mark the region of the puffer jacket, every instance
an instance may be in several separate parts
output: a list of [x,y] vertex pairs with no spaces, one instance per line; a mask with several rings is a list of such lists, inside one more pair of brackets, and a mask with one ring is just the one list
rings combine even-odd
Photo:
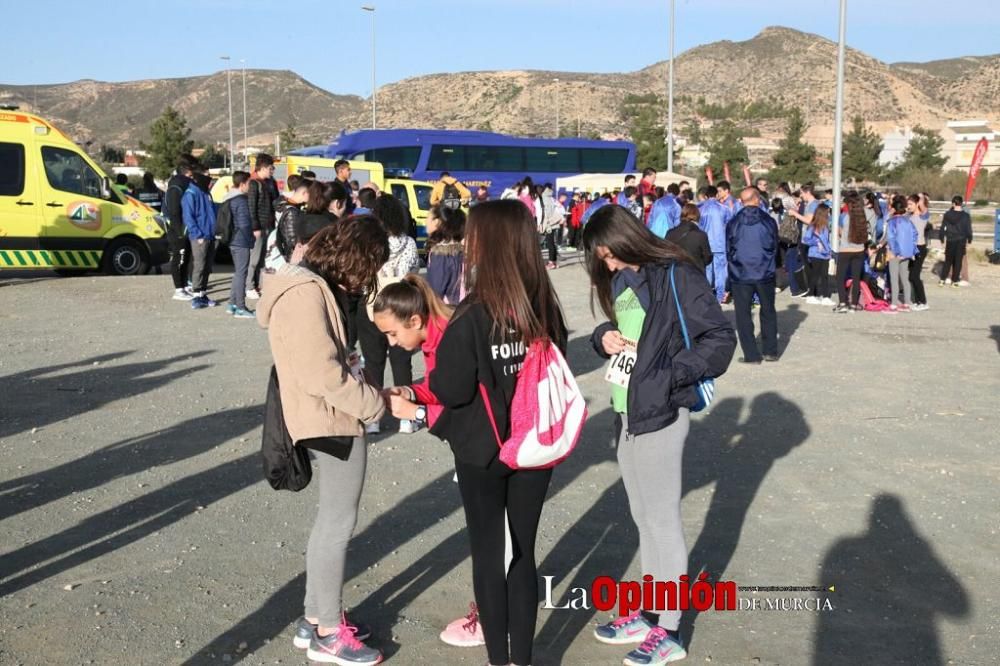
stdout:
[[297,243],[297,232],[303,215],[301,209],[296,205],[292,204],[282,197],[275,205],[275,212],[277,216],[278,247],[286,261],[289,261]]
[[351,373],[347,359],[347,333],[341,309],[331,288],[322,277],[302,266],[286,264],[272,275],[265,275],[262,297],[258,304],[257,318],[260,325],[267,330],[274,363],[278,376],[283,413],[289,433],[294,441],[326,437],[363,436],[364,424],[377,422],[386,410],[379,389],[356,379]]

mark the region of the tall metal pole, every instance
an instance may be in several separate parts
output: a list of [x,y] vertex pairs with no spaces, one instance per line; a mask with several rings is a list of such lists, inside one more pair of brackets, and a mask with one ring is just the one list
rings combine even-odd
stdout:
[[675,0],[670,0],[669,60],[668,67],[668,113],[667,136],[667,171],[673,174],[673,95],[674,73],[674,38],[675,32],[674,27],[675,5]]
[[375,69],[376,61],[375,30],[375,13],[376,7],[373,5],[365,5],[361,7],[364,11],[370,12],[371,16],[371,73],[372,95],[372,128],[376,129],[376,73]]
[[221,56],[220,59],[226,61],[228,100],[229,132],[229,167],[232,171],[234,162],[234,142],[233,125],[232,102],[230,56]]
[[246,97],[246,60],[241,58],[242,68],[243,115],[244,135],[244,163],[249,165],[248,152],[248,127]]
[[831,248],[833,252],[837,252],[839,248],[839,227],[841,200],[842,135],[844,92],[845,50],[846,40],[846,10],[847,0],[840,0],[839,32],[836,97],[835,114],[835,129],[833,161],[833,209],[832,213],[835,232],[831,234]]
[[560,109],[559,80],[558,78],[554,78],[553,80],[556,85],[555,128],[555,138],[559,138],[560,134]]

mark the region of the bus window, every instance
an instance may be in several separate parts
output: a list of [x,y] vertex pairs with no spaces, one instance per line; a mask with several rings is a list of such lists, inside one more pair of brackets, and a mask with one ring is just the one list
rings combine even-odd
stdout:
[[525,148],[525,154],[526,158],[525,171],[530,172],[569,173],[581,173],[579,149],[571,148]]
[[462,171],[466,169],[465,161],[466,147],[455,145],[433,145],[429,157],[427,167],[427,171]]
[[420,210],[425,211],[430,210],[431,207],[430,202],[432,187],[424,185],[414,185],[415,195],[417,201],[417,205]]
[[384,168],[416,170],[422,149],[419,145],[412,147],[404,147],[371,149],[353,156],[353,159],[360,159],[364,161],[381,163]]
[[521,147],[467,146],[466,151],[466,170],[473,171],[516,172],[524,172],[524,151]]
[[581,158],[581,172],[586,173],[622,173],[626,166],[625,164],[629,151],[626,149],[580,148]]

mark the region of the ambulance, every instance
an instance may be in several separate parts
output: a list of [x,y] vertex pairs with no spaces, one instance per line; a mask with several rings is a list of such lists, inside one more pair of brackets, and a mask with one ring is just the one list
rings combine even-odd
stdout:
[[44,119],[12,109],[0,111],[0,269],[52,269],[61,275],[97,269],[115,275],[137,275],[167,261],[168,249],[165,233],[165,220],[152,208],[112,187],[110,179],[88,155],[65,135]]

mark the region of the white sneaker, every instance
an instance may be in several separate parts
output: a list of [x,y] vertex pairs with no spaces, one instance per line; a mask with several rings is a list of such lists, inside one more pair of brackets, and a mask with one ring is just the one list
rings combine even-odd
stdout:
[[960,280],[957,284],[961,287],[967,287],[971,286],[971,282],[964,280]]
[[365,429],[366,434],[380,434],[380,423],[376,422],[367,425]]
[[911,309],[915,311],[924,311],[929,310],[929,306],[926,304],[917,304],[911,307]]
[[813,305],[821,304],[821,300],[817,297],[814,296],[810,296],[806,298],[806,303],[809,304],[815,304]]
[[260,299],[260,294],[258,290],[252,288],[246,290],[245,295],[246,299],[256,300]]
[[949,278],[948,278],[943,281],[944,286],[945,285],[950,285],[952,284],[952,280]]
[[413,434],[419,430],[419,423],[415,421],[407,419],[401,419],[399,426],[399,433],[404,434]]
[[828,306],[833,306],[835,305],[834,301],[830,298],[828,297],[824,297],[820,302],[821,305]]
[[180,289],[175,289],[173,296],[173,300],[182,301],[192,301],[195,295],[185,288]]

